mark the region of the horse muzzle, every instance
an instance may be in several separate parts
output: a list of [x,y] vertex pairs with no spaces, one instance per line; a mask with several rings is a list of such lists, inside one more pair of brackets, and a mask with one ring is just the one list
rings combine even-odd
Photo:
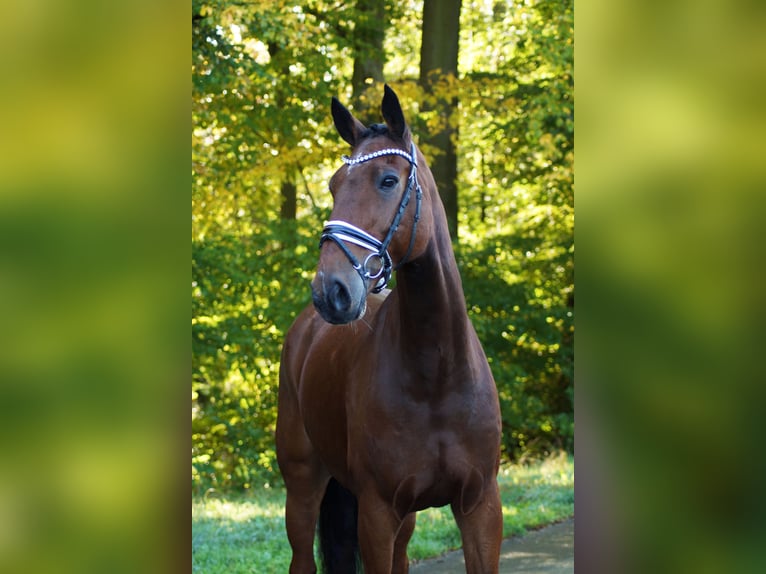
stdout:
[[320,315],[326,322],[337,325],[347,324],[360,318],[364,315],[366,308],[366,290],[365,285],[360,276],[352,268],[351,273],[326,273],[322,270],[318,271],[312,283],[312,297],[315,308]]

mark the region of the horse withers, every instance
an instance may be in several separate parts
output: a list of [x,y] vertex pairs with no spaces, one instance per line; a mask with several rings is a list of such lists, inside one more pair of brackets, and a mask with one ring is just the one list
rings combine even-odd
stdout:
[[[359,556],[366,574],[407,573],[407,546],[414,529],[417,510],[449,504],[461,533],[467,573],[497,573],[502,532],[502,514],[497,482],[501,429],[497,391],[484,352],[467,315],[462,286],[450,240],[445,212],[432,175],[414,142],[395,93],[386,85],[381,107],[385,124],[363,125],[334,97],[331,109],[337,131],[353,150],[328,185],[335,200],[331,218],[321,233],[318,268],[311,285],[314,304],[300,314],[286,335],[281,361],[276,442],[278,462],[287,490],[285,521],[292,552],[291,574],[316,573],[313,545],[318,522],[319,548],[326,573],[357,572]],[[396,286],[390,291],[385,288],[395,270]]]

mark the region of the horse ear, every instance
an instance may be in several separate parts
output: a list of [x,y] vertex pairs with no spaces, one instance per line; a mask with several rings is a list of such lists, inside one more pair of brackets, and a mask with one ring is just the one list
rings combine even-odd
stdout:
[[384,87],[384,94],[381,107],[381,112],[390,132],[402,140],[406,141],[409,131],[408,127],[405,121],[399,100],[394,91],[386,84]]
[[331,109],[332,115],[336,129],[342,138],[353,147],[355,146],[360,133],[365,129],[363,124],[353,116],[349,110],[335,97],[332,98]]

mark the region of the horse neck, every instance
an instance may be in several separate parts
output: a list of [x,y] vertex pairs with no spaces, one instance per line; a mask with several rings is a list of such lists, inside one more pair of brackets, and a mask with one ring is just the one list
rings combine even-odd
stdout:
[[398,315],[402,356],[413,363],[414,372],[430,373],[443,381],[445,376],[456,371],[454,367],[467,364],[467,355],[472,351],[468,332],[471,328],[467,313],[462,285],[449,234],[444,208],[437,198],[432,204],[435,231],[425,253],[397,271],[397,289]]

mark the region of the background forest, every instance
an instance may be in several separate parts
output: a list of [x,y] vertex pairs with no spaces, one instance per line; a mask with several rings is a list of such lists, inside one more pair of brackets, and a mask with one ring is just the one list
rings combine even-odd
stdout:
[[278,480],[273,442],[281,342],[295,315],[311,301],[309,283],[316,265],[318,236],[332,206],[326,183],[348,149],[334,130],[329,113],[330,97],[336,95],[365,123],[378,122],[383,81],[396,90],[417,142],[427,157],[447,209],[469,313],[487,353],[500,394],[504,428],[502,453],[510,461],[540,456],[557,449],[573,450],[574,241],[573,150],[573,0],[359,0],[346,2],[323,0],[192,1],[192,479],[196,492],[210,488],[245,489]]

